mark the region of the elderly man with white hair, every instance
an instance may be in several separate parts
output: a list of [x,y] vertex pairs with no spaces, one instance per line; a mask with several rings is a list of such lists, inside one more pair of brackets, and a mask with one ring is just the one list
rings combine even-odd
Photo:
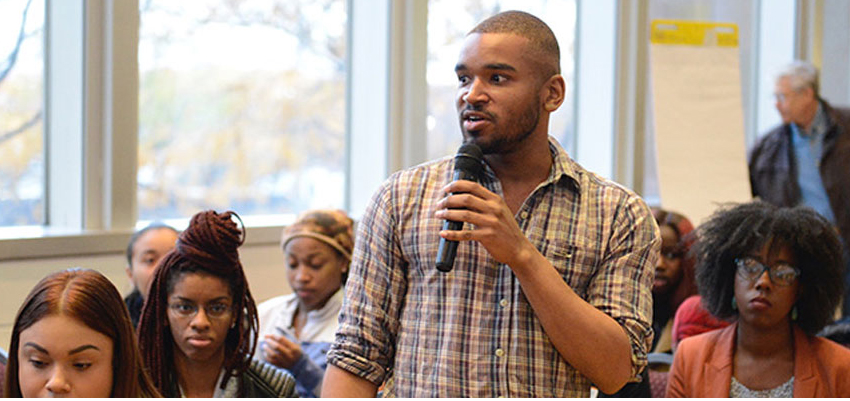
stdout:
[[[749,153],[749,169],[751,186],[753,195],[778,206],[808,205],[834,224],[841,236],[847,258],[850,241],[850,109],[833,107],[819,96],[818,70],[811,63],[796,60],[782,69],[776,77],[775,86],[776,107],[782,118],[782,124],[774,128],[762,137]],[[843,314],[850,315],[850,270],[845,275],[845,291]]]

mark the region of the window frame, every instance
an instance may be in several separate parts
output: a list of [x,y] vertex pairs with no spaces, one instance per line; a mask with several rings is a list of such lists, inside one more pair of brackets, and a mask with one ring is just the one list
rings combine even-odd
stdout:
[[[136,181],[138,138],[138,0],[46,0],[45,157],[46,161],[45,226],[0,228],[0,252],[3,261],[64,256],[80,256],[122,252],[137,223]],[[348,68],[346,86],[346,133],[347,137],[345,207],[356,221],[362,215],[376,187],[393,172],[425,161],[424,133],[427,96],[425,73],[427,54],[427,1],[348,0]],[[575,119],[576,153],[574,159],[642,194],[644,167],[644,133],[650,112],[645,100],[646,40],[646,2],[577,0]],[[276,222],[266,226],[249,224],[248,246],[277,244],[284,223]],[[764,19],[770,10],[759,0],[755,35],[773,25]],[[801,29],[798,14],[794,40],[827,40]],[[581,94],[586,90],[593,91],[607,75],[611,81],[592,99]],[[762,120],[748,123],[747,140],[753,140]],[[588,74],[598,65],[605,66],[605,74]],[[758,82],[745,83],[760,88],[749,93],[764,93]],[[798,7],[801,0],[785,0]],[[757,115],[766,112],[760,103]],[[760,75],[766,65],[758,64]],[[589,115],[587,109],[603,114]]]

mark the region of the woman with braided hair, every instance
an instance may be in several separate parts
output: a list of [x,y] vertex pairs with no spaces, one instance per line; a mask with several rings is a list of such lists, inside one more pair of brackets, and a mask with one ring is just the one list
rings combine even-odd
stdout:
[[240,219],[234,212],[217,213],[213,211],[204,211],[193,216],[188,227],[179,237],[176,247],[163,258],[153,280],[138,328],[140,346],[145,363],[157,388],[167,397],[290,397],[296,395],[294,379],[287,373],[261,361],[252,359],[257,342],[257,311],[236,249],[244,242],[244,233],[231,218]]

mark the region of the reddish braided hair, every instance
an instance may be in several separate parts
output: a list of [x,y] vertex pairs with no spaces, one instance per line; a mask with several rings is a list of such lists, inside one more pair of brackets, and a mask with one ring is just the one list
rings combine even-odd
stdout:
[[198,213],[192,217],[188,228],[180,234],[176,247],[160,261],[153,279],[147,301],[143,309],[138,329],[139,343],[144,361],[157,388],[167,397],[178,397],[173,354],[176,347],[169,327],[167,311],[167,299],[177,281],[186,273],[198,272],[218,277],[228,283],[232,294],[236,325],[228,331],[225,341],[224,378],[221,383],[223,387],[231,376],[239,376],[247,370],[257,344],[258,324],[256,305],[250,292],[237,249],[244,241],[244,231],[231,218],[236,217],[244,229],[238,214],[230,211],[220,214],[210,210]]

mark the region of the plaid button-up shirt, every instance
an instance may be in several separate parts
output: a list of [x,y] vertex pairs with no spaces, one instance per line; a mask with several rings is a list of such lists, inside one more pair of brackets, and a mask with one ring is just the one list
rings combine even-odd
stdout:
[[[402,397],[542,397],[589,396],[590,381],[563,359],[550,341],[509,266],[496,262],[479,242],[460,242],[452,272],[440,272],[434,268],[443,220],[435,218],[436,204],[445,195],[439,190],[451,181],[454,163],[449,157],[396,173],[376,192],[360,224],[335,343],[328,355],[329,363],[377,384],[392,376],[389,394]],[[549,177],[534,190],[515,215],[520,228],[579,296],[617,321],[625,329],[631,343],[633,376],[646,364],[646,351],[651,341],[652,302],[651,289],[660,243],[657,226],[646,204],[633,193],[578,166],[552,138],[550,148],[554,161]],[[502,187],[492,171],[486,166],[482,185],[502,196]],[[564,319],[570,319],[570,311],[564,310]]]

